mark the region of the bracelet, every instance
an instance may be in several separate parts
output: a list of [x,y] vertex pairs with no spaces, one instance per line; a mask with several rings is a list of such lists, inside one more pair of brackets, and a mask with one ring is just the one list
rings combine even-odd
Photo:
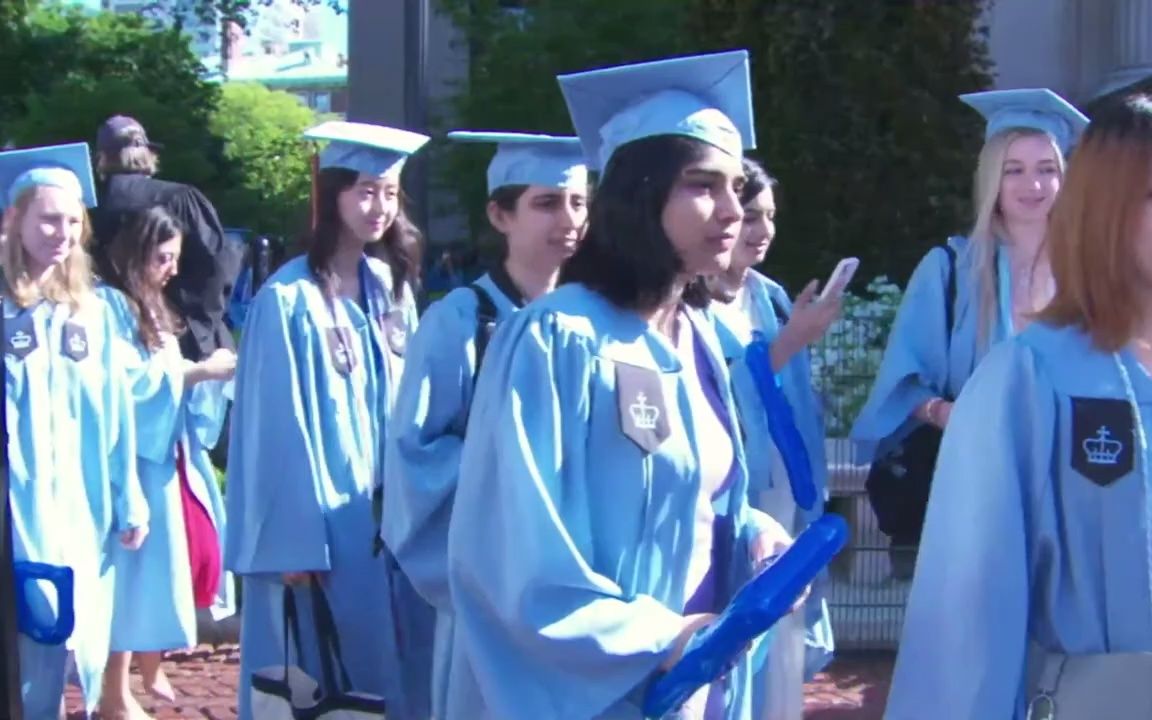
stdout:
[[928,401],[925,407],[925,414],[928,421],[932,424],[942,428],[942,424],[937,416],[937,409],[943,405],[943,399],[939,397],[934,397]]

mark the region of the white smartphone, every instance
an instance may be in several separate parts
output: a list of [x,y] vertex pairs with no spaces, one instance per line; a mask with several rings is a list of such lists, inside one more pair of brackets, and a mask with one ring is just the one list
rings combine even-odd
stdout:
[[823,300],[831,296],[832,293],[842,293],[858,269],[860,261],[855,257],[850,257],[840,260],[823,287],[818,300]]

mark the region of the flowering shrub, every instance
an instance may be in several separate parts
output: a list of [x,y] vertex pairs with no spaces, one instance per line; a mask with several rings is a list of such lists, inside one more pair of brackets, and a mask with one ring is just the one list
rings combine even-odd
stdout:
[[812,368],[814,384],[824,403],[826,434],[829,438],[846,437],[856,416],[866,400],[876,375],[893,321],[902,298],[902,290],[885,276],[879,276],[870,281],[862,295],[845,294],[842,317],[831,326],[822,341],[812,347]]

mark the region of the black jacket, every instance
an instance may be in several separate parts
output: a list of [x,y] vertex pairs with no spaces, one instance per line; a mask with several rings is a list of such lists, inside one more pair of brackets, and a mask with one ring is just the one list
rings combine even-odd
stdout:
[[191,186],[136,174],[117,174],[109,177],[98,185],[98,206],[92,213],[94,240],[93,254],[98,267],[105,267],[106,250],[120,228],[135,212],[162,205],[184,229],[184,238],[178,274],[167,286],[167,295],[188,326],[188,331],[180,340],[182,354],[192,360],[200,360],[219,348],[235,349],[233,339],[224,319],[241,260],[241,252],[226,237],[214,207],[200,191]]

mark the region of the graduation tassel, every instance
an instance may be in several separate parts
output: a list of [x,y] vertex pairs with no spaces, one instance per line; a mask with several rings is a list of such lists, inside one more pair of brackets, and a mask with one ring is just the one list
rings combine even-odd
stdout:
[[318,220],[319,187],[318,189],[319,177],[319,152],[314,152],[311,161],[311,183],[310,206],[310,229],[315,232]]

